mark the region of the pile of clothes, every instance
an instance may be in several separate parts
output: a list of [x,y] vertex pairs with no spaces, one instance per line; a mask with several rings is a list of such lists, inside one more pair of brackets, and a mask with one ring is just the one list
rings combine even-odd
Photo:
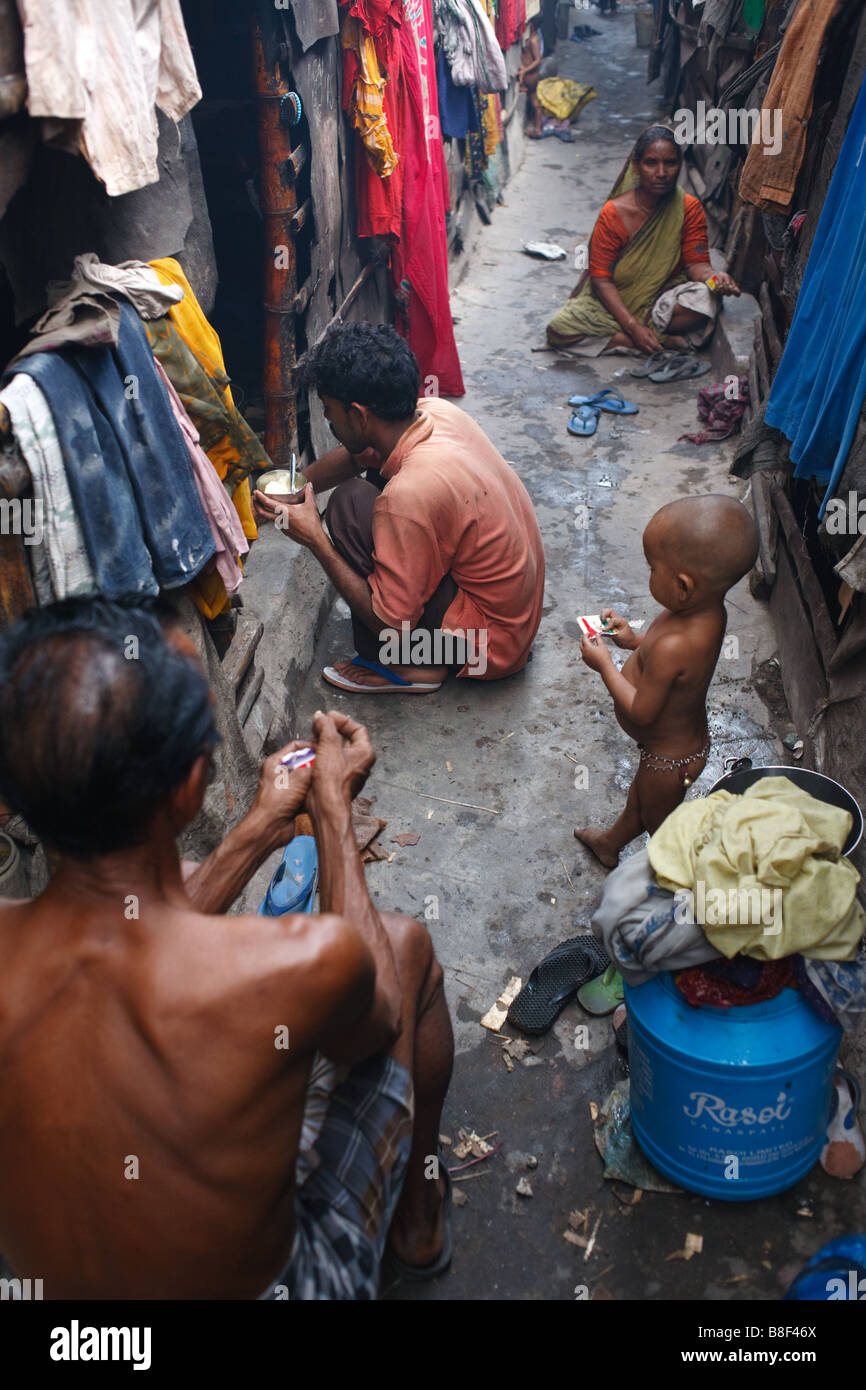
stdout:
[[218,337],[207,320],[178,262],[173,259],[106,265],[91,252],[76,258],[71,282],[50,288],[51,305],[34,326],[29,342],[4,370],[0,401],[9,414],[16,449],[31,474],[34,500],[42,525],[25,547],[38,602],[94,593],[110,598],[186,587],[204,616],[212,619],[225,609],[242,580],[242,560],[257,532],[251,508],[249,473],[271,465],[260,441],[234,405]]
[[765,777],[739,796],[722,790],[679,806],[651,838],[647,849],[629,858],[610,875],[592,925],[618,970],[631,985],[639,985],[654,974],[669,970],[689,1003],[731,1007],[773,998],[785,988],[797,988],[821,1016],[850,1029],[866,1011],[866,955],[862,943],[866,917],[856,892],[860,876],[842,852],[852,827],[851,813],[814,798],[784,777]]

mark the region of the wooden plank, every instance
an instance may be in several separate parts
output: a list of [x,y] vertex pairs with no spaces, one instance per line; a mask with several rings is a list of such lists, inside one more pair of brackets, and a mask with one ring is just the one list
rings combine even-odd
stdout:
[[754,341],[754,355],[759,386],[762,400],[769,395],[771,377],[768,366],[766,350],[764,345],[762,320],[758,319],[755,326]]
[[747,372],[750,395],[750,403],[753,412],[757,411],[759,405],[762,399],[760,392],[757,370],[754,351],[750,354]]
[[222,663],[222,668],[231,686],[236,693],[248,670],[263,634],[263,623],[245,615],[239,617],[237,627]]
[[794,724],[806,744],[804,761],[808,764],[814,762],[814,752],[808,733],[815,715],[827,697],[827,684],[815,642],[809,615],[804,603],[787,545],[781,537],[777,557],[777,578],[771,594],[769,607],[779,645],[780,665],[784,690]]
[[821,588],[813,567],[795,515],[785,492],[776,484],[771,489],[771,499],[776,510],[810,619],[814,639],[822,660],[824,671],[828,670],[837,645],[837,638]]
[[252,673],[244,688],[237,705],[237,712],[239,723],[243,726],[250,714],[263,685],[265,671],[261,668],[257,668]]
[[783,347],[778,332],[770,294],[766,282],[762,281],[759,290],[759,301],[762,313],[766,339],[774,375],[783,354]]
[[5,627],[16,621],[29,609],[36,605],[36,597],[34,593],[22,537],[16,535],[0,534],[0,626]]
[[778,531],[778,515],[772,503],[770,494],[774,479],[766,471],[758,470],[751,477],[753,509],[759,544],[759,567],[766,584],[772,588],[776,578],[776,554]]

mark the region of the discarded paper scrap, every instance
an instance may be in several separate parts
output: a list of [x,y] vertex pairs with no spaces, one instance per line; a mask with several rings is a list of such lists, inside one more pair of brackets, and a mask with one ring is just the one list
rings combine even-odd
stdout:
[[703,1236],[698,1234],[690,1233],[686,1233],[685,1240],[683,1248],[675,1251],[666,1256],[666,1261],[684,1260],[688,1261],[696,1254],[702,1253],[703,1245]]
[[499,1032],[505,1022],[509,1007],[522,987],[522,979],[518,977],[512,977],[496,1001],[480,1020],[482,1026],[495,1032]]

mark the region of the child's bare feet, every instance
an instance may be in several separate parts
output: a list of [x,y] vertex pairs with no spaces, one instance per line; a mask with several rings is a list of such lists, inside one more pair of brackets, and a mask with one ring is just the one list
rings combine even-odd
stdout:
[[588,848],[604,867],[611,869],[617,867],[619,856],[618,852],[612,848],[605,832],[586,827],[582,828],[574,828],[574,837]]

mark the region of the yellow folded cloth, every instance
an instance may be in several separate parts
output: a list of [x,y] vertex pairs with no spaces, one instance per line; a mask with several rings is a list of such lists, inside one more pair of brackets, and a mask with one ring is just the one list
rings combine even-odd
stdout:
[[851,814],[814,798],[783,776],[760,779],[741,796],[722,791],[680,805],[649,840],[648,856],[659,885],[673,892],[692,892],[696,916],[711,944],[729,959],[739,952],[760,960],[778,959],[796,953],[815,959],[842,961],[855,959],[866,919],[855,893],[861,876],[841,852],[852,825]]
[[596,98],[596,90],[591,86],[575,82],[568,78],[550,77],[538,82],[536,92],[539,102],[544,110],[558,119],[567,119],[578,113],[590,101]]

